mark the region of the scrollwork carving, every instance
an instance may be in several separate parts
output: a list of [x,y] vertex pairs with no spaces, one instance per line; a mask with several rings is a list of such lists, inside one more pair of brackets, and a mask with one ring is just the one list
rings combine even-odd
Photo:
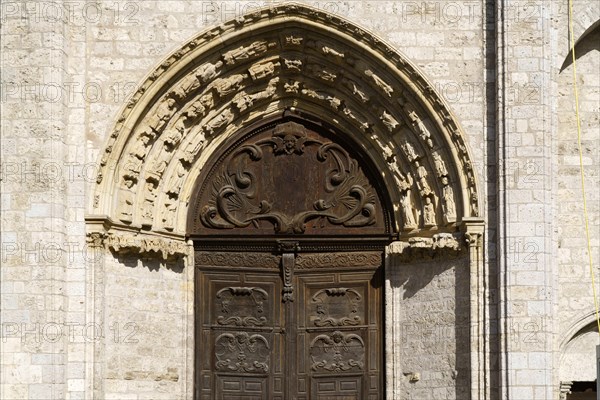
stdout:
[[[361,172],[356,161],[352,159],[346,151],[338,145],[330,142],[324,143],[317,140],[309,139],[302,135],[301,128],[297,128],[299,133],[292,134],[284,130],[275,130],[271,138],[261,140],[256,143],[243,146],[236,151],[222,172],[214,178],[212,195],[209,203],[203,207],[200,213],[202,223],[207,227],[220,229],[245,228],[253,225],[258,228],[258,221],[270,222],[276,232],[303,233],[307,222],[319,218],[327,220],[330,224],[351,227],[367,226],[375,223],[375,198],[366,178]],[[255,200],[253,174],[246,167],[247,163],[260,162],[263,158],[263,151],[270,151],[274,154],[303,155],[305,146],[317,146],[315,162],[333,162],[334,166],[330,171],[326,180],[323,184],[327,197],[315,199],[312,209],[293,214],[274,209],[277,205],[267,199]]]
[[302,253],[297,256],[295,269],[313,269],[320,268],[337,267],[340,265],[344,265],[344,267],[379,267],[382,261],[380,253],[372,252],[363,252],[359,253],[318,253],[316,254]]
[[318,371],[321,369],[331,372],[343,372],[355,369],[360,370],[364,369],[364,355],[365,345],[363,340],[358,334],[345,334],[339,331],[335,331],[330,335],[324,334],[316,336],[311,343],[311,357],[313,362],[310,368],[314,371]]
[[267,339],[263,336],[259,334],[255,334],[251,335],[246,332],[237,332],[235,333],[224,333],[218,336],[215,341],[215,350],[216,362],[215,367],[217,371],[259,372],[266,373],[269,371],[269,353],[270,347]]

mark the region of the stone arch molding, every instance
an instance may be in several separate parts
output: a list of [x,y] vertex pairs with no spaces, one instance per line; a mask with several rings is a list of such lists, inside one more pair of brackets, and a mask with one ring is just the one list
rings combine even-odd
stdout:
[[99,170],[88,217],[88,237],[105,239],[115,251],[125,248],[162,252],[164,256],[187,253],[185,239],[188,202],[200,170],[212,152],[241,127],[285,113],[294,113],[307,117],[316,116],[343,131],[351,133],[364,149],[373,154],[391,195],[396,216],[394,231],[401,235],[431,237],[435,234],[454,232],[462,220],[479,215],[475,174],[464,137],[456,120],[432,86],[408,60],[378,38],[342,18],[297,4],[287,4],[259,10],[204,31],[172,54],[151,73],[123,109],[100,157]]

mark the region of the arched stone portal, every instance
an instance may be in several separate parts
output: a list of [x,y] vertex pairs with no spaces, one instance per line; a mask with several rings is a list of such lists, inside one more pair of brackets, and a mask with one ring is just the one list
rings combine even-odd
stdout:
[[[388,196],[387,241],[400,241],[387,248],[386,282],[392,282],[389,273],[397,264],[421,262],[449,255],[466,260],[468,342],[463,353],[469,354],[469,366],[462,366],[468,378],[461,376],[473,399],[486,398],[487,361],[483,315],[486,307],[485,278],[482,254],[483,223],[479,217],[479,202],[475,175],[463,133],[451,112],[420,72],[398,52],[373,35],[339,17],[299,5],[277,5],[240,17],[204,32],[181,47],[152,72],[122,111],[100,157],[100,167],[87,218],[89,236],[93,243],[112,250],[161,255],[165,261],[173,257],[185,257],[188,267],[194,264],[187,220],[191,211],[197,210],[191,200],[207,160],[224,149],[224,145],[240,131],[263,121],[291,116],[347,133],[359,150],[368,156]],[[401,392],[400,376],[410,376],[410,382],[418,381],[418,371],[401,371],[392,344],[401,334],[392,317],[386,329],[386,386],[389,399]],[[390,300],[386,313],[392,313],[394,301]]]

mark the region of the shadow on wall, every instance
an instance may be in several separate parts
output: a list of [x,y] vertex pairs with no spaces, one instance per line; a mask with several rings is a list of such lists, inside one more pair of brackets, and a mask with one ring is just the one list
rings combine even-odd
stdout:
[[159,253],[151,253],[142,256],[135,254],[122,254],[111,249],[112,256],[121,264],[129,268],[136,268],[140,267],[145,268],[152,272],[159,271],[161,267],[172,271],[176,273],[183,273],[185,265],[184,260],[180,257],[172,257],[164,260]]
[[464,253],[460,258],[450,259],[441,257],[408,262],[397,255],[391,254],[387,265],[392,265],[393,270],[388,274],[391,286],[400,298],[398,312],[396,317],[400,326],[400,363],[403,372],[412,371],[419,372],[421,380],[414,382],[404,381],[403,390],[405,398],[430,398],[463,399],[470,397],[470,341],[469,276],[468,257]]
[[[592,51],[600,51],[600,20],[595,23],[580,37],[578,41],[575,45],[575,51],[576,59],[579,59],[588,53]],[[562,65],[560,71],[561,73],[572,64],[572,51],[570,51]]]

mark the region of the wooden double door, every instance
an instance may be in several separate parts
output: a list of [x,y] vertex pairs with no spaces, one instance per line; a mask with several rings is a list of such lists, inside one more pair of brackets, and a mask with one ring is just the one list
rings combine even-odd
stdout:
[[382,340],[382,257],[380,252],[355,252],[296,254],[205,252],[197,251],[196,256],[196,389],[196,399],[259,400],[357,400],[384,398]]

